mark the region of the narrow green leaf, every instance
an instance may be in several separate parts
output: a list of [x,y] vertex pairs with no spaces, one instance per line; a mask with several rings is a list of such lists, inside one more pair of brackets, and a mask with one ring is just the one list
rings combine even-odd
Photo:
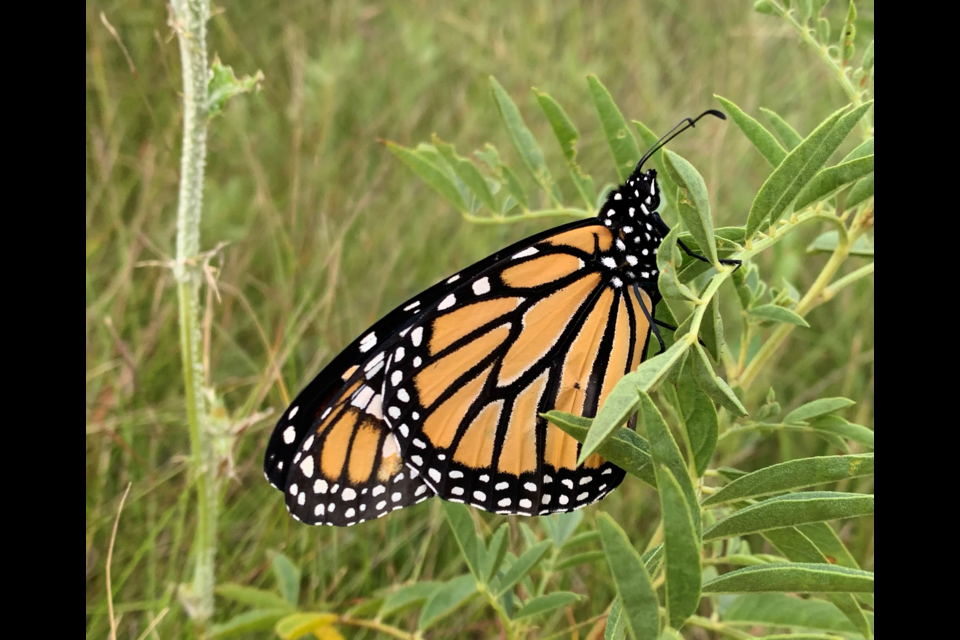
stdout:
[[588,208],[593,208],[596,196],[593,180],[589,175],[584,174],[576,161],[577,149],[580,133],[561,106],[550,96],[533,88],[539,103],[547,118],[560,145],[562,153],[567,160],[570,174],[574,184]]
[[874,153],[874,138],[870,137],[869,139],[862,143],[852,151],[846,155],[840,163],[846,163],[853,160],[875,154]]
[[473,163],[457,154],[454,145],[445,143],[434,134],[432,142],[457,175],[479,200],[482,204],[495,213],[498,211],[495,199],[484,177]]
[[704,541],[714,540],[807,523],[870,515],[874,512],[874,496],[836,492],[802,492],[771,498],[744,508],[732,513],[704,531]]
[[714,93],[715,98],[720,102],[744,134],[754,145],[771,166],[777,168],[787,155],[787,151],[783,148],[772,134],[756,120],[744,112],[736,105],[730,101]]
[[[630,473],[656,487],[655,473],[650,465],[651,460],[648,443],[643,437],[626,427],[619,427],[596,449],[596,453]],[[585,442],[593,420],[558,411],[553,410],[541,416],[580,442]]]
[[545,160],[542,152],[533,135],[525,123],[519,110],[514,102],[495,78],[491,75],[490,82],[492,95],[514,145],[532,176],[556,203],[560,203],[560,195]]
[[553,546],[551,542],[545,540],[527,549],[505,573],[500,582],[498,595],[501,595],[509,591],[512,587],[529,573],[550,549]]
[[807,563],[776,563],[742,568],[723,575],[704,584],[702,589],[703,593],[760,593],[783,592],[810,593],[872,593],[874,589],[874,574],[869,572],[830,565]]
[[841,566],[858,569],[861,567],[840,539],[833,527],[826,523],[811,523],[795,527],[818,548],[828,562]]
[[720,362],[720,354],[723,344],[723,325],[722,318],[720,314],[719,297],[715,295],[708,304],[710,305],[705,312],[703,318],[700,335],[705,349],[712,357],[715,362]]
[[468,508],[463,504],[444,501],[441,504],[448,522],[454,534],[456,540],[465,558],[471,572],[477,580],[483,580],[483,574],[481,568],[481,552],[477,547],[482,547],[483,543],[477,532]]
[[422,631],[427,629],[442,618],[456,610],[477,592],[477,583],[472,575],[463,575],[444,583],[428,598],[419,618],[417,628]]
[[874,172],[874,155],[868,156],[848,161],[822,170],[812,179],[798,196],[793,209],[798,211],[812,204],[830,196],[870,173]]
[[[690,476],[678,446],[658,409],[648,394],[639,391],[640,405],[639,410],[640,422],[644,425],[649,442],[654,463],[659,466],[666,466],[672,473],[674,478],[678,482],[690,511],[690,516],[699,539],[701,526],[699,506]],[[658,470],[658,488],[659,486],[660,474]]]
[[741,477],[727,485],[703,501],[704,506],[721,504],[819,484],[874,474],[874,453],[853,455],[812,457],[792,460],[767,467]]
[[[676,208],[676,201],[675,196],[678,188],[669,175],[665,168],[663,159],[664,149],[662,148],[653,154],[650,159],[653,163],[657,171],[657,179],[659,183],[662,195],[667,203],[667,207]],[[640,137],[644,151],[648,150],[658,143],[660,137],[644,124],[636,120],[632,120],[635,129]]]
[[271,563],[271,567],[283,598],[291,605],[296,606],[299,599],[301,572],[287,556],[281,553],[276,553],[273,557]]
[[607,559],[607,565],[613,577],[619,601],[632,637],[637,640],[656,637],[660,633],[659,602],[650,577],[639,556],[624,532],[608,514],[602,512],[597,518],[603,549]]
[[844,115],[846,108],[839,110],[828,118],[812,133],[788,155],[762,186],[753,203],[748,217],[747,236],[751,237],[765,224],[772,224],[777,221],[800,192],[826,162],[844,140],[849,132],[873,103],[871,101]]
[[298,613],[288,615],[277,622],[274,628],[276,633],[284,640],[295,640],[308,634],[320,627],[329,626],[338,619],[337,614],[329,613]]
[[595,75],[588,75],[588,81],[589,89],[616,166],[618,175],[621,183],[625,181],[631,174],[640,158],[640,152],[623,116],[613,100],[609,92]]
[[[818,600],[772,593],[770,594],[748,594],[737,597],[724,612],[723,617],[724,622],[756,626],[803,628],[842,633],[856,633],[857,631],[832,604]],[[871,621],[874,615],[870,613],[866,615]]]
[[559,591],[531,599],[524,604],[519,611],[514,614],[513,619],[516,620],[545,613],[563,607],[567,606],[582,599],[581,596],[575,593],[564,591]]
[[718,441],[718,418],[716,409],[712,401],[692,375],[681,376],[676,390],[694,467],[698,476],[703,476],[711,460]]
[[648,391],[661,381],[666,373],[681,357],[689,346],[687,341],[678,341],[664,352],[643,362],[636,371],[625,376],[619,381],[600,408],[583,443],[578,461],[578,465],[598,450],[599,446],[609,438],[616,428],[625,423],[636,411],[638,405],[637,390]]
[[696,344],[688,361],[696,380],[705,393],[718,404],[737,416],[747,416],[747,412],[740,401],[726,382],[714,374],[712,367],[705,351],[700,345]]
[[554,568],[555,571],[562,571],[583,564],[592,563],[601,560],[605,557],[602,551],[590,551],[571,556],[559,562]]
[[764,113],[770,121],[771,125],[785,146],[787,151],[791,151],[801,143],[803,138],[791,125],[774,111],[766,108],[761,107],[760,111]]
[[866,200],[874,195],[874,175],[872,174],[865,177],[852,187],[845,201],[845,207],[849,210],[859,205]]
[[611,605],[609,613],[606,622],[604,634],[604,640],[625,640],[627,633],[627,622],[619,598],[615,598]]
[[874,432],[871,430],[861,425],[851,423],[839,416],[833,415],[825,415],[814,418],[810,420],[810,427],[824,433],[849,439],[860,443],[874,449]]
[[691,517],[691,506],[684,497],[684,492],[673,473],[665,466],[658,466],[657,475],[663,523],[666,570],[666,605],[670,627],[679,629],[698,607],[700,599],[701,571],[698,532]]
[[693,236],[698,246],[712,264],[717,264],[717,255],[713,224],[706,184],[699,172],[683,157],[669,150],[664,150],[664,165],[667,172],[680,189],[681,195],[677,204],[680,215],[688,232]]
[[593,530],[585,531],[573,536],[562,545],[565,550],[569,550],[573,548],[591,543],[599,540],[599,532]]
[[294,607],[289,601],[273,592],[233,583],[226,583],[217,586],[215,590],[218,595],[234,601],[264,609],[274,609],[290,608]]
[[642,555],[642,561],[649,574],[652,575],[658,570],[664,554],[664,547],[662,543]]
[[564,546],[582,522],[584,515],[583,511],[578,510],[570,512],[554,514],[540,519],[541,523],[551,539],[555,548],[560,548]]
[[748,312],[751,316],[764,320],[796,325],[805,328],[809,328],[809,325],[803,317],[784,307],[772,304],[766,304],[757,306],[751,308]]
[[577,153],[577,143],[580,137],[580,132],[557,101],[549,95],[534,88],[533,90],[541,107],[544,112],[559,143],[564,157],[569,161],[575,160]]
[[494,174],[499,177],[507,191],[513,198],[524,210],[529,209],[529,198],[524,188],[514,172],[502,162],[499,152],[495,146],[489,143],[486,143],[483,151],[474,151],[475,155],[486,163]]
[[[839,242],[838,232],[836,230],[825,232],[816,238],[805,250],[809,253],[831,253],[836,250]],[[855,241],[850,250],[850,255],[869,257],[874,257],[874,246],[870,239],[864,235],[860,235]]]
[[697,296],[685,285],[680,282],[678,277],[681,260],[678,254],[676,242],[679,234],[680,225],[675,225],[661,242],[657,256],[657,263],[660,274],[658,278],[658,288],[663,298],[669,300],[697,300]]
[[509,523],[503,523],[494,533],[487,548],[483,570],[483,576],[484,582],[489,583],[496,575],[502,563],[508,548]]
[[784,418],[784,422],[790,424],[795,424],[803,422],[819,416],[828,414],[845,409],[855,404],[855,401],[842,397],[834,397],[815,400],[805,404],[792,411]]
[[277,622],[290,613],[290,606],[282,608],[270,609],[256,609],[239,614],[222,623],[214,624],[206,631],[205,638],[222,638],[244,634],[249,634],[271,630],[276,626]]
[[468,208],[455,184],[441,169],[421,155],[410,149],[390,141],[383,142],[391,152],[439,194],[448,200],[460,211],[464,213],[468,212]]
[[424,581],[403,586],[386,597],[378,613],[379,618],[384,618],[409,608],[421,605],[439,589],[445,587],[444,583],[429,581]]

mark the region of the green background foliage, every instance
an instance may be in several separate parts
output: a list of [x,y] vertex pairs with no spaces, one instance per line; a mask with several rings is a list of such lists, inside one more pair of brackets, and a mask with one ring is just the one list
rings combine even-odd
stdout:
[[[544,4],[288,2],[273,8],[227,4],[209,23],[209,48],[234,69],[214,65],[202,228],[202,292],[203,388],[213,459],[202,461],[221,478],[215,614],[205,621],[178,592],[190,579],[197,515],[177,329],[177,298],[172,274],[181,128],[180,58],[165,8],[157,3],[87,3],[86,19],[86,633],[100,639],[109,633],[111,604],[118,637],[462,637],[561,638],[734,637],[794,632],[868,637],[873,623],[873,112],[873,6],[818,2],[717,3],[648,1],[635,3]],[[389,309],[443,277],[526,235],[593,211],[605,188],[620,180],[659,133],[706,108],[722,108],[729,122],[705,121],[653,157],[667,201],[663,217],[676,228],[661,252],[662,317],[680,328],[663,334],[670,348],[622,380],[594,421],[553,413],[551,421],[630,471],[622,486],[600,504],[575,513],[541,518],[501,517],[434,500],[350,529],[309,528],[287,517],[282,497],[261,478],[262,453],[278,412],[344,345]],[[679,237],[712,259],[714,266],[685,259],[672,243]],[[713,259],[750,258],[735,274]],[[127,484],[129,489],[111,552],[111,530]],[[620,426],[636,412],[639,436]]]

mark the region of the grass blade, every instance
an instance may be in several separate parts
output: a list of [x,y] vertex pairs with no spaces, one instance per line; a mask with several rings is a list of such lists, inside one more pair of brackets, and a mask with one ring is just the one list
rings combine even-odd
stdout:
[[656,638],[660,632],[659,601],[656,592],[653,588],[650,576],[643,564],[639,555],[630,542],[626,534],[607,513],[601,513],[597,519],[601,537],[601,541],[609,569],[613,577],[620,604],[629,630],[634,639]]
[[439,589],[444,587],[444,583],[429,581],[424,581],[404,586],[386,597],[378,613],[378,617],[383,618],[412,607],[421,605]]
[[705,541],[721,539],[801,524],[869,515],[874,512],[874,496],[836,492],[802,492],[773,498],[748,506],[735,512],[720,520],[704,532],[703,537]]
[[271,567],[283,598],[291,605],[295,607],[298,603],[299,599],[301,572],[293,562],[288,557],[281,553],[276,553],[271,562]]

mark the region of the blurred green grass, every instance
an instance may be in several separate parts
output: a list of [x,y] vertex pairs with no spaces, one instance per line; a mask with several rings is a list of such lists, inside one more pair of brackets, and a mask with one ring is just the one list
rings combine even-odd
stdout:
[[[562,219],[500,227],[469,225],[376,142],[382,137],[413,146],[435,132],[464,154],[490,141],[517,165],[487,90],[491,74],[513,95],[559,176],[562,158],[529,87],[547,91],[562,104],[583,133],[578,160],[602,184],[616,178],[585,84],[588,72],[599,76],[627,115],[663,131],[685,116],[716,106],[712,94],[727,96],[751,113],[768,106],[787,118],[802,134],[846,101],[841,91],[786,25],[753,13],[750,3],[651,1],[631,3],[289,2],[266,8],[255,3],[227,4],[210,24],[210,48],[241,74],[264,70],[263,92],[234,99],[211,126],[202,234],[205,249],[227,241],[217,261],[219,301],[211,306],[207,358],[209,378],[237,422],[255,411],[278,410],[342,347],[391,307],[459,268]],[[162,638],[191,632],[172,591],[188,575],[192,527],[175,296],[168,271],[140,263],[168,260],[173,253],[180,136],[179,57],[164,4],[142,2],[86,4],[86,604],[87,635],[103,638],[107,630],[104,564],[113,515],[126,483],[133,482],[113,554],[113,581],[121,635],[136,637],[165,605],[173,608],[157,629]],[[306,528],[287,517],[281,497],[261,479],[262,454],[273,419],[246,426],[238,446],[221,522],[217,580],[269,585],[269,551],[282,550],[305,567],[307,603],[328,603],[336,611],[402,580],[453,577],[464,569],[432,501],[365,526],[343,530]],[[811,330],[793,332],[784,354],[750,392],[757,402],[772,385],[785,409],[824,395],[845,395],[859,401],[849,418],[873,427],[873,288],[864,280],[810,315]],[[701,168],[710,189],[717,225],[740,224],[769,168],[732,124],[699,127],[670,145]],[[825,258],[803,255],[803,247],[820,231],[811,227],[766,255],[760,265],[767,282],[809,285]],[[642,545],[649,537],[657,499],[630,480],[602,504]],[[792,436],[737,443],[739,448],[720,452],[723,463],[752,468],[783,455],[817,454],[822,444]],[[584,565],[566,575],[564,588],[591,596],[576,612],[579,621],[602,612],[610,598],[609,580],[594,573],[601,565]],[[847,542],[866,568],[872,568],[872,521]],[[873,37],[872,5],[860,6],[859,40]],[[496,633],[493,623],[465,613],[477,638]],[[738,317],[734,306],[725,307],[729,339],[735,339]],[[130,61],[101,20],[101,11],[115,29]],[[218,620],[232,610],[223,602]]]

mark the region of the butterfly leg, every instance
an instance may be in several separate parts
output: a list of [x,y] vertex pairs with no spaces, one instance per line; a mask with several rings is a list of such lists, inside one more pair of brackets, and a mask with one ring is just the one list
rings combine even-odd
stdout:
[[676,328],[656,320],[652,317],[650,312],[646,307],[643,297],[640,294],[639,287],[635,281],[633,285],[635,293],[641,308],[649,324],[651,329],[658,341],[661,353],[666,350],[666,346],[657,326],[658,324],[662,326],[676,330]]
[[[679,239],[676,244],[688,255],[701,261],[709,263],[709,259],[702,255],[695,253],[681,241]],[[661,233],[665,235],[669,233],[670,229],[659,215],[659,213],[654,212],[654,216],[658,227]],[[742,264],[742,260],[726,259],[719,259],[720,264],[736,266],[735,270],[739,268]]]

